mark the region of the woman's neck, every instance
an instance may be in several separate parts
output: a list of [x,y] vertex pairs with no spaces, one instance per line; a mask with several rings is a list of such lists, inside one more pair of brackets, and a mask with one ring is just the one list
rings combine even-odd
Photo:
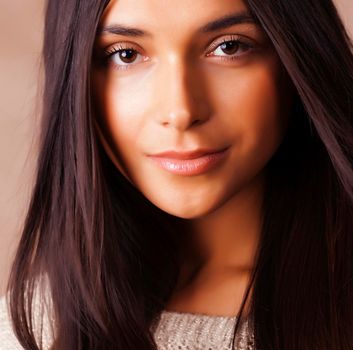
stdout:
[[244,270],[249,270],[253,268],[254,260],[260,237],[262,221],[262,205],[264,186],[264,176],[261,174],[240,191],[230,198],[221,206],[216,210],[209,214],[200,218],[191,220],[188,224],[189,229],[187,235],[184,235],[183,245],[182,249],[185,255],[185,261],[196,261],[206,267],[219,268],[229,267]]
[[260,176],[230,199],[215,211],[206,216],[188,222],[187,233],[182,235],[182,252],[183,256],[180,275],[175,291],[167,306],[169,310],[188,312],[233,316],[238,313],[247,286],[252,274],[261,231],[262,217],[262,202],[264,186],[264,177]]

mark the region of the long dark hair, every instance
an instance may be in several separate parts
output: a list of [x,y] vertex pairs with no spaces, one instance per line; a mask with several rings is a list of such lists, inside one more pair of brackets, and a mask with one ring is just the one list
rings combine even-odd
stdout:
[[[183,221],[160,210],[151,203],[120,174],[100,145],[94,126],[90,82],[93,45],[100,18],[109,0],[47,0],[43,56],[45,67],[44,105],[36,179],[31,201],[9,282],[11,314],[17,336],[25,349],[39,349],[32,327],[31,299],[39,276],[46,275],[49,283],[56,330],[54,350],[94,349],[156,349],[149,325],[164,306],[176,283],[180,265],[180,257],[176,235],[181,232]],[[352,43],[331,0],[247,0],[249,9],[271,40],[297,92],[288,131],[280,147],[267,165],[267,183],[264,200],[264,217],[262,233],[252,281],[251,312],[253,316],[256,348],[264,350],[275,349],[297,350],[334,349],[351,350],[353,346],[353,69]]]

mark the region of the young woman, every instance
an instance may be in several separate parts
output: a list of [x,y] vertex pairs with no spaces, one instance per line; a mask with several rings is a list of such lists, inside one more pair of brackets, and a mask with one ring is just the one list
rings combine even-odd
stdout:
[[[48,0],[43,54],[46,74],[43,118],[36,184],[8,287],[10,312],[16,337],[24,349],[50,348],[59,350],[94,349],[224,349],[347,350],[353,348],[353,66],[352,45],[331,0],[168,0],[125,0],[113,1]],[[44,331],[40,332],[41,307],[48,302]]]

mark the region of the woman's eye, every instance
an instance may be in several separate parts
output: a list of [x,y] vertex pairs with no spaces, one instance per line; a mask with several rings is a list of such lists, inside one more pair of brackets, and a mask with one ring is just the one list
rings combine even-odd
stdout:
[[239,40],[227,40],[218,45],[215,50],[214,50],[206,56],[220,56],[226,59],[235,59],[241,56],[242,56],[252,49],[251,45],[246,43]]
[[118,49],[114,49],[109,52],[107,52],[107,59],[112,61],[114,66],[118,69],[125,69],[129,68],[129,66],[137,64],[145,60],[145,57],[139,53],[139,52],[134,49],[130,48],[122,48]]

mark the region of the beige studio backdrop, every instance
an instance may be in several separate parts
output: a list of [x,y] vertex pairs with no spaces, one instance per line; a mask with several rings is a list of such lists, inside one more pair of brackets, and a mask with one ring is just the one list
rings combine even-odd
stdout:
[[[0,295],[4,294],[7,279],[12,257],[15,251],[20,234],[32,184],[35,159],[37,150],[36,137],[40,115],[40,103],[36,103],[36,96],[40,96],[40,74],[39,59],[42,42],[44,0],[0,0],[0,141]],[[348,28],[353,34],[353,0],[336,0],[337,5]]]

